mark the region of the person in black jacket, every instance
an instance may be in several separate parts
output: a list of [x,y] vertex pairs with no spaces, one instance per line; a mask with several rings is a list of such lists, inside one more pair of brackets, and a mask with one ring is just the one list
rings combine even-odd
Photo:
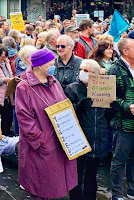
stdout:
[[[107,155],[108,133],[107,129],[106,110],[105,108],[97,108],[91,107],[92,103],[91,99],[87,97],[88,77],[89,73],[94,73],[99,74],[100,72],[100,67],[98,63],[94,60],[90,59],[86,59],[84,60],[83,60],[80,66],[80,73],[78,78],[77,81],[67,86],[65,90],[66,95],[67,95],[73,104],[80,124],[90,145],[91,145],[92,151],[83,156],[82,156],[77,159],[78,171],[78,186],[73,189],[70,193],[70,200],[96,200],[97,183],[96,178],[100,158],[105,156]],[[82,191],[81,187],[83,183],[83,177],[84,179],[84,190]]]
[[79,68],[82,60],[83,59],[73,54],[74,44],[74,42],[72,38],[67,35],[64,34],[64,35],[59,36],[57,40],[57,46],[56,44],[58,56],[55,60],[55,65],[56,67],[54,77],[59,81],[62,86],[62,87],[65,91],[65,87],[70,84],[76,81],[76,77],[77,77],[79,73]]

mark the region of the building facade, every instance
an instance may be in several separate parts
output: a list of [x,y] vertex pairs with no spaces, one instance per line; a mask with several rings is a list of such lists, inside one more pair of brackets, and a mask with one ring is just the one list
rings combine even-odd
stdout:
[[[29,20],[32,22],[34,22],[38,20],[38,16],[41,15],[46,19],[53,18],[55,14],[59,14],[60,15],[62,20],[66,19],[67,18],[71,19],[71,13],[72,9],[77,9],[79,14],[80,13],[89,13],[91,18],[96,21],[98,18],[103,19],[107,18],[110,14],[113,14],[114,10],[115,9],[116,9],[122,14],[127,14],[129,21],[134,15],[134,0],[82,0],[71,0],[73,1],[67,0],[0,0],[0,16],[3,16],[10,20],[10,13],[15,12],[22,11],[24,20]],[[97,11],[101,16],[97,15]]]
[[0,16],[3,16],[7,18],[8,19],[10,19],[10,13],[15,12],[21,11],[21,0],[0,0]]

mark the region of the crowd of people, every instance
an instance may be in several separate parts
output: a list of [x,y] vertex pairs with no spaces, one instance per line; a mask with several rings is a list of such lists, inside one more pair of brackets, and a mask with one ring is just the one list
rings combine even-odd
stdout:
[[[58,198],[63,197],[69,194],[70,200],[96,200],[97,186],[97,171],[100,163],[107,158],[110,162],[111,166],[110,173],[112,186],[111,190],[112,196],[112,200],[123,200],[123,181],[126,176],[127,182],[127,195],[128,199],[134,199],[134,92],[134,34],[133,25],[125,32],[120,37],[119,43],[115,45],[113,36],[107,33],[112,17],[103,21],[98,20],[94,22],[90,19],[85,19],[80,22],[79,27],[76,27],[76,22],[75,15],[78,11],[72,10],[72,19],[66,19],[61,23],[60,16],[46,21],[39,15],[39,21],[32,23],[28,20],[24,21],[25,25],[25,30],[19,31],[12,29],[5,18],[0,16],[0,107],[2,138],[0,142],[0,156],[4,155],[15,154],[17,148],[18,156],[18,160],[19,182],[26,191],[30,192],[31,200],[46,200],[50,198]],[[44,109],[66,99],[69,98],[73,105],[81,127],[90,145],[92,150],[88,153],[73,160],[69,160],[61,146],[54,129],[48,116]],[[111,108],[106,108],[92,107],[93,99],[87,98],[88,76],[93,73],[103,75],[116,75],[116,100],[110,104]],[[8,84],[7,83],[15,77],[16,83],[16,90],[10,95],[5,97]]]

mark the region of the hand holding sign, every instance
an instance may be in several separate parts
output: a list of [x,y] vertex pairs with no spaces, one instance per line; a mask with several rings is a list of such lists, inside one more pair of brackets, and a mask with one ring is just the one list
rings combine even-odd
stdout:
[[114,75],[89,75],[88,86],[88,97],[92,98],[93,102],[92,107],[99,107],[106,108],[110,108],[110,103],[114,101],[116,101],[116,76]]

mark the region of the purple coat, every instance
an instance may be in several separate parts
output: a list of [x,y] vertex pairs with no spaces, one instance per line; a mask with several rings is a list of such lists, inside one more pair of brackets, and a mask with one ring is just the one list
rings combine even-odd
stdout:
[[45,108],[63,100],[67,98],[66,97],[59,83],[53,76],[48,77],[49,87],[41,83],[38,79],[34,74],[31,66],[21,77],[30,84],[46,102],[49,105],[46,105],[28,85],[22,81],[17,85],[15,102],[16,104],[16,111],[20,129],[20,141],[19,164],[19,181],[22,186],[28,191],[32,194],[42,197],[49,198],[57,198],[65,196],[67,192],[77,185],[77,171],[76,160],[69,161],[63,150],[57,137],[53,127],[45,111],[44,110]]

